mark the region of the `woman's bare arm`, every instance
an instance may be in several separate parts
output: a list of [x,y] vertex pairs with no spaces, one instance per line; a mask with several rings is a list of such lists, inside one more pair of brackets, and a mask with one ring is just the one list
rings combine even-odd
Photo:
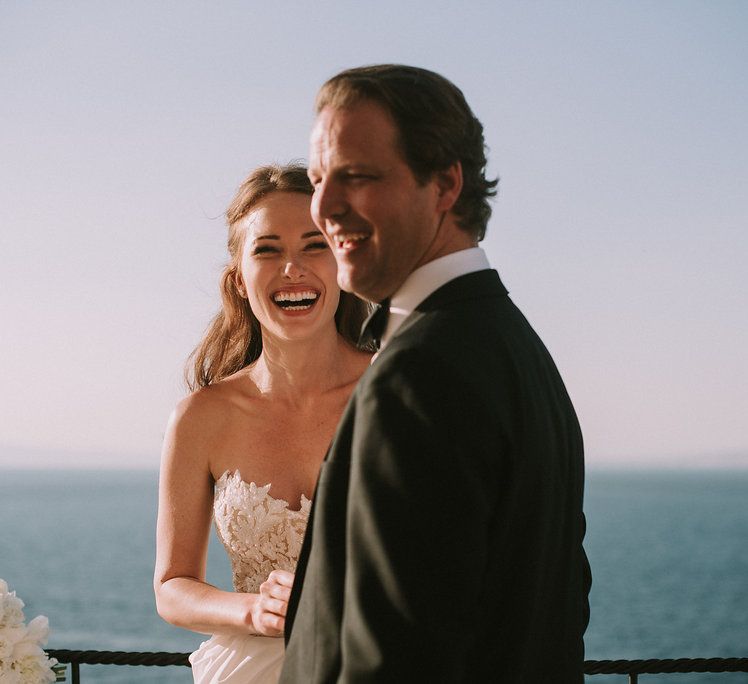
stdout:
[[171,416],[164,441],[160,471],[156,561],[154,577],[154,588],[158,613],[166,622],[201,633],[246,634],[259,633],[274,637],[282,634],[287,596],[293,576],[289,573],[272,573],[259,595],[220,590],[204,581],[212,512],[214,484],[207,453],[214,443],[209,425],[220,425],[220,418],[214,422],[211,407],[193,395],[182,402]]

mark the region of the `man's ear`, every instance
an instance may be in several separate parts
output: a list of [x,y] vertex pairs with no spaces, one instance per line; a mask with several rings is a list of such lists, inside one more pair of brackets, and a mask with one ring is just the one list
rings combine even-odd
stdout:
[[436,172],[434,175],[438,192],[438,199],[437,210],[441,212],[446,212],[451,210],[459,198],[463,185],[462,167],[460,162],[457,161],[444,170]]

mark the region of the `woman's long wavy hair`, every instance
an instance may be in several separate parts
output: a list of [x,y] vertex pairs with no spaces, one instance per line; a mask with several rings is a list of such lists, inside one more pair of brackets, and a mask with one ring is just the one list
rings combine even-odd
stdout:
[[[267,196],[276,192],[286,192],[313,195],[313,190],[304,166],[293,164],[283,166],[274,164],[260,167],[253,171],[240,186],[227,211],[229,261],[223,271],[220,282],[222,308],[209,325],[202,340],[188,359],[185,375],[187,386],[193,391],[222,379],[253,363],[262,352],[262,339],[260,326],[246,299],[237,288],[237,275],[240,269],[246,229],[242,220]],[[361,326],[368,313],[368,304],[349,293],[341,291],[335,318],[337,330],[349,342],[356,346]]]

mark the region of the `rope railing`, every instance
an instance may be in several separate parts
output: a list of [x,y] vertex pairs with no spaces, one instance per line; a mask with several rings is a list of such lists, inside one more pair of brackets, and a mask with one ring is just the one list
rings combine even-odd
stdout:
[[748,658],[682,658],[678,659],[615,660],[589,660],[584,662],[584,671],[586,675],[609,674],[629,675],[629,684],[637,684],[639,675],[643,674],[696,673],[713,673],[748,672]]
[[[628,675],[630,684],[636,684],[640,674],[748,672],[748,658],[682,658],[677,659],[615,660],[587,660],[584,664],[584,671],[587,675],[610,674]],[[98,664],[146,666],[190,666],[188,659],[189,653],[104,651],[86,650],[66,650],[49,650],[48,655],[62,663],[71,665],[72,684],[80,684],[80,665],[94,665]]]
[[62,663],[122,665],[149,666],[190,666],[188,659],[189,653],[157,652],[100,651],[96,650],[63,650],[48,650],[47,652],[50,658],[54,658]]

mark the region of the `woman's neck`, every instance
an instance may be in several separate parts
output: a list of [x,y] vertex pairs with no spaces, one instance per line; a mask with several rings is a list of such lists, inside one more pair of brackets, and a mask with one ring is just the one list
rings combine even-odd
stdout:
[[267,335],[263,336],[263,350],[259,358],[249,369],[249,374],[261,394],[273,399],[295,403],[301,403],[343,384],[348,373],[348,355],[345,342],[332,327],[315,337],[297,341],[281,340]]

